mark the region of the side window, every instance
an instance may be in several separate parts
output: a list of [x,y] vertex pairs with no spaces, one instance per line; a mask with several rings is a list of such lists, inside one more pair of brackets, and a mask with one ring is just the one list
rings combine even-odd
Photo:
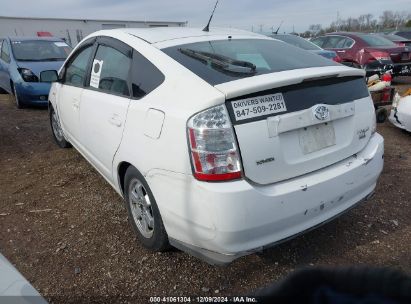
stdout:
[[316,37],[318,38],[314,38],[310,40],[312,42],[320,47],[324,47],[322,46],[325,41],[327,37]]
[[87,68],[91,55],[93,49],[93,45],[89,45],[74,56],[74,60],[72,58],[66,67],[66,72],[65,77],[64,84],[68,85],[79,86],[79,87],[83,86]]
[[354,45],[355,41],[354,40],[350,38],[346,38],[343,48],[350,48]]
[[129,74],[131,63],[131,58],[130,58],[121,52],[111,47],[103,45],[99,45],[93,64],[91,72],[90,82],[89,86],[97,89],[106,92],[118,95],[130,96],[128,84]]
[[344,48],[344,46],[346,42],[348,39],[349,38],[344,38],[340,40],[336,43],[335,48],[340,48],[338,49]]
[[152,63],[139,53],[133,50],[133,59],[131,79],[132,83],[132,97],[137,99],[141,98],[145,96],[154,90],[161,85],[165,78],[164,76]]
[[343,40],[346,38],[339,36],[328,36],[328,40],[326,42],[323,47],[326,48],[338,48],[337,46],[341,40]]
[[10,63],[10,53],[9,48],[6,41],[4,39],[1,48],[1,56],[0,54],[1,59],[8,63]]

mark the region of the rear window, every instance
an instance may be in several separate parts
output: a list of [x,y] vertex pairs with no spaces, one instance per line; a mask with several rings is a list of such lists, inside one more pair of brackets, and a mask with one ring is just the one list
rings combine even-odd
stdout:
[[359,34],[358,36],[363,40],[370,46],[395,46],[395,44],[391,41],[383,37],[377,35],[363,34]]
[[181,45],[163,49],[165,53],[197,75],[212,85],[215,85],[252,76],[297,69],[339,65],[331,61],[322,57],[292,46],[280,41],[265,39],[245,39],[231,40],[226,40],[208,41],[189,44]]

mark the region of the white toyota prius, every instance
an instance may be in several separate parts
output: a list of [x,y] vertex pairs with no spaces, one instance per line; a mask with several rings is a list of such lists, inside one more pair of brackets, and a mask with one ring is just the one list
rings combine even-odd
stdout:
[[67,59],[50,91],[49,102],[50,120],[54,137],[60,147],[74,146],[125,200],[131,222],[141,243],[147,248],[158,251],[165,250],[171,245],[215,264],[226,264],[241,256],[264,249],[329,221],[372,195],[383,166],[383,139],[376,131],[374,108],[361,70],[350,68],[268,37],[239,30],[212,29],[208,32],[187,28],[157,28],[153,29],[119,29],[96,32],[83,40]]

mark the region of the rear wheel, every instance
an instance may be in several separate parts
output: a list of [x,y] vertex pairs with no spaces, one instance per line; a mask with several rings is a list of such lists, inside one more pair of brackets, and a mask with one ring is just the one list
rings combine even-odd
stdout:
[[65,139],[63,131],[61,127],[59,119],[53,108],[54,107],[51,107],[49,112],[50,118],[50,123],[54,140],[61,148],[70,148],[71,144]]
[[157,205],[154,197],[147,183],[142,175],[133,167],[129,167],[126,172],[125,177],[125,185],[124,189],[125,199],[130,221],[137,235],[140,242],[148,249],[155,251],[166,251],[170,247],[167,234]]

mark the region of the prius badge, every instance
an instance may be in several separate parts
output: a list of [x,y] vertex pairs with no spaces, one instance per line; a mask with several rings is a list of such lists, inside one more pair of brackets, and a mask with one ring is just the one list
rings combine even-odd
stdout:
[[314,116],[319,120],[323,121],[328,119],[330,115],[330,113],[328,107],[324,106],[325,105],[320,105],[315,108],[313,112],[314,112]]

